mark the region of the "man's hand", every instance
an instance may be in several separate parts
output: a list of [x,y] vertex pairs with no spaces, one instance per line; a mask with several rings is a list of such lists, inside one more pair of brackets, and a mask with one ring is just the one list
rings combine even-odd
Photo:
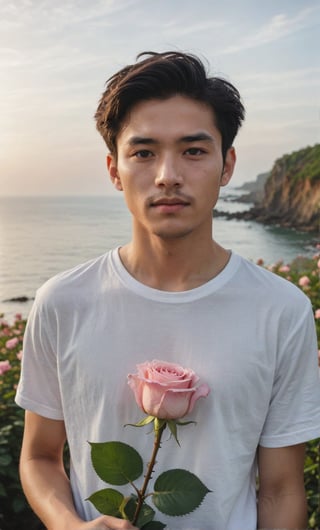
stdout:
[[25,429],[20,461],[20,474],[25,493],[33,509],[48,530],[138,530],[128,521],[109,516],[100,516],[93,521],[87,522],[83,521],[76,512],[74,504],[69,480],[65,472],[63,462],[63,451],[66,435],[63,421],[45,418],[27,410],[25,418]]

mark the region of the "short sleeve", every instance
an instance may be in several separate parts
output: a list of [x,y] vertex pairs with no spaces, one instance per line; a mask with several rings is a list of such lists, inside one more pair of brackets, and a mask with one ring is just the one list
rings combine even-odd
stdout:
[[278,356],[271,399],[268,413],[260,439],[260,444],[265,447],[282,447],[296,444],[320,437],[320,382],[317,358],[318,348],[313,313],[309,299],[307,305],[300,317],[291,329],[283,330],[284,339],[279,347]]
[[61,420],[63,416],[60,393],[58,372],[57,353],[56,343],[57,331],[55,312],[46,306],[45,300],[38,293],[30,313],[27,324],[24,337],[22,363],[20,380],[17,388],[16,397],[16,403],[23,408],[31,411],[50,419]]

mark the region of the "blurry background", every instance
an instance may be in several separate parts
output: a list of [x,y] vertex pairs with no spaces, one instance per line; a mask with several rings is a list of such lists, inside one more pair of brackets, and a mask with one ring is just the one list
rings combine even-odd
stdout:
[[107,78],[124,65],[135,61],[136,54],[145,50],[164,51],[169,49],[193,52],[209,62],[211,72],[227,78],[240,89],[247,111],[246,122],[236,142],[238,157],[237,170],[233,180],[234,185],[255,179],[258,173],[270,170],[276,158],[294,150],[320,142],[320,66],[319,62],[320,4],[318,0],[271,0],[264,2],[253,0],[197,0],[90,0],[0,0],[0,195],[95,195],[114,193],[105,175],[105,147],[95,128],[93,116]]

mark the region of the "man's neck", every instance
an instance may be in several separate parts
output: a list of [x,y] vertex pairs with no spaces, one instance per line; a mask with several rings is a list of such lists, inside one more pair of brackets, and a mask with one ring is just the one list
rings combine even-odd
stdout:
[[127,271],[137,280],[150,287],[160,290],[176,292],[190,290],[204,284],[219,274],[229,261],[230,253],[213,241],[205,244],[198,243],[195,248],[185,244],[184,241],[164,241],[159,239],[150,245],[141,245],[133,241],[119,250],[120,258]]

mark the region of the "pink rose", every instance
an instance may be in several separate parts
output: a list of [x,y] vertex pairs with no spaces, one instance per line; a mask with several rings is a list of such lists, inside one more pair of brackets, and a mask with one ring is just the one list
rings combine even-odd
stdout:
[[282,273],[288,272],[290,271],[290,267],[287,265],[283,265],[279,268],[279,272],[284,272]]
[[310,278],[309,280],[308,276],[302,276],[299,280],[299,286],[303,287],[304,286],[308,286],[310,283]]
[[316,308],[315,315],[315,319],[320,319],[320,308],[318,308],[317,310]]
[[7,349],[11,350],[12,349],[13,349],[18,345],[19,341],[20,340],[16,337],[13,338],[8,340],[5,345]]
[[3,361],[0,361],[0,376],[4,374],[6,372],[11,369],[11,366],[9,361],[7,360]]
[[149,361],[137,365],[138,374],[128,374],[128,383],[134,393],[137,404],[146,414],[165,420],[174,419],[179,419],[191,412],[196,401],[201,397],[206,397],[210,390],[207,384],[197,385],[199,378],[191,369],[186,369],[176,364],[157,360]]

